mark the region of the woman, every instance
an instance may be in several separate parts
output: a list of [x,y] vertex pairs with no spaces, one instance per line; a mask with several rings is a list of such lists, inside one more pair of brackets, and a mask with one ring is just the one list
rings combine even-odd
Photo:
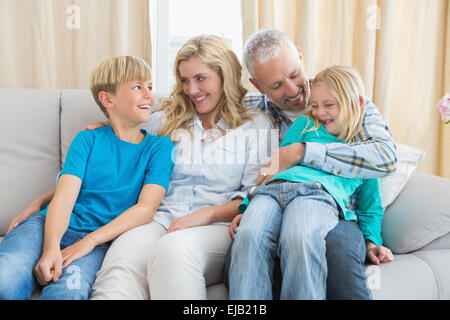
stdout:
[[224,40],[217,36],[203,35],[188,40],[178,52],[175,62],[176,85],[171,95],[163,104],[163,111],[154,113],[146,129],[152,134],[169,136],[175,144],[175,162],[168,191],[151,223],[131,230],[115,240],[108,252],[93,288],[92,299],[145,299],[149,298],[156,299],[206,299],[206,285],[222,282],[222,272],[225,253],[231,241],[227,224],[238,214],[238,206],[249,188],[254,185],[260,169],[271,154],[270,146],[277,146],[277,136],[270,133],[270,123],[262,113],[244,108],[243,101],[246,91],[241,84],[241,67],[237,58]]

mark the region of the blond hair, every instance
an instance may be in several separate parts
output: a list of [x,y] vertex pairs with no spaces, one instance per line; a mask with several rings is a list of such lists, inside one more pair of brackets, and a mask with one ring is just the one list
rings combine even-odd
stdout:
[[136,80],[151,80],[151,68],[147,62],[140,58],[135,56],[117,56],[106,60],[99,64],[94,70],[91,75],[90,82],[90,90],[97,104],[106,116],[110,118],[106,109],[98,98],[99,92],[104,91],[115,95],[120,84],[126,82]]
[[[356,70],[348,66],[332,66],[317,74],[315,78],[311,81],[312,88],[319,84],[325,84],[330,92],[336,99],[340,106],[340,114],[336,123],[339,133],[338,138],[348,142],[352,142],[355,136],[362,132],[362,124],[365,112],[365,91],[363,82],[360,76]],[[321,124],[314,118],[314,129],[318,128]],[[308,115],[312,117],[312,111],[308,111]]]
[[159,131],[159,135],[165,135],[170,137],[177,129],[185,129],[189,131],[189,124],[193,120],[196,113],[195,103],[184,92],[179,68],[180,62],[189,60],[190,58],[195,57],[200,61],[219,74],[222,80],[223,86],[223,92],[216,107],[212,113],[212,127],[217,130],[216,124],[221,118],[233,129],[238,127],[244,122],[251,119],[253,113],[243,103],[243,99],[247,91],[242,85],[241,80],[242,68],[237,57],[225,40],[218,36],[212,35],[201,35],[189,39],[179,50],[176,56],[174,64],[174,71],[176,82],[173,90],[168,99],[163,100],[162,104],[162,108],[165,112],[167,117],[166,121]]

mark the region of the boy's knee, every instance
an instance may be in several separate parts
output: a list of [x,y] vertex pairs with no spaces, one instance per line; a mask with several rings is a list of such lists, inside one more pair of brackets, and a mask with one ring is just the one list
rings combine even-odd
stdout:
[[32,270],[25,270],[19,266],[14,267],[4,259],[0,259],[0,300],[19,300],[28,299],[31,294],[31,287],[29,291],[26,289],[25,278],[25,274],[26,272],[30,273],[29,277],[32,278]]

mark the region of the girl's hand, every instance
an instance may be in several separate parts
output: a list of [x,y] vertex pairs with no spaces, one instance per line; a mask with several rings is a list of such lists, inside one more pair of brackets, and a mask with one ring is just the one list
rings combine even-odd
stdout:
[[168,233],[179,230],[198,226],[209,225],[212,221],[212,216],[214,213],[212,207],[205,207],[185,216],[173,219],[171,224],[167,232]]
[[377,246],[373,243],[369,241],[368,241],[366,245],[367,259],[371,262],[377,265],[381,263],[390,262],[394,260],[394,257],[391,250],[389,248],[382,246]]
[[238,227],[243,216],[243,214],[239,214],[235,216],[235,217],[232,221],[230,227],[230,234],[231,238],[235,238],[234,237],[236,233],[236,230]]
[[97,245],[93,239],[89,235],[87,236],[68,247],[67,247],[61,251],[62,259],[62,267],[65,268],[69,265],[74,261],[90,253]]
[[44,252],[35,266],[33,270],[35,276],[37,280],[40,285],[44,286],[52,281],[54,282],[58,281],[62,274],[62,262],[61,251],[57,249],[52,250],[48,250]]

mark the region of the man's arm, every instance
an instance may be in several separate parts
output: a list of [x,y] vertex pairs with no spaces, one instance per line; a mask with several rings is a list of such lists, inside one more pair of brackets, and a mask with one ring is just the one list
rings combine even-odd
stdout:
[[166,192],[165,188],[156,184],[145,184],[140,193],[137,203],[125,211],[109,223],[89,234],[81,240],[66,248],[62,252],[63,268],[67,266],[73,261],[82,257],[92,251],[96,246],[109,241],[117,237],[123,233],[135,227],[151,222],[156,211]]
[[363,132],[356,137],[354,143],[347,144],[335,143],[328,144],[312,143],[305,143],[304,148],[304,154],[299,164],[348,178],[356,177],[365,179],[372,178],[379,178],[395,171],[395,165],[397,160],[395,143],[381,115],[374,104],[370,100],[366,100],[366,111],[363,123]]

